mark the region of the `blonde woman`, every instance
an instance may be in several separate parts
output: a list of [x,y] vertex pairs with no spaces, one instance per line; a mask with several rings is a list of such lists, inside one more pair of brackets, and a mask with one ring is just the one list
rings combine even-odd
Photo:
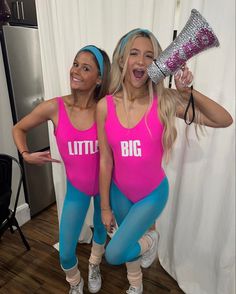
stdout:
[[[127,269],[127,275],[130,286],[126,293],[139,294],[143,293],[141,262],[148,261],[148,265],[152,263],[156,256],[156,232],[148,230],[155,221],[159,217],[165,206],[168,198],[168,181],[162,166],[163,157],[168,161],[177,135],[175,124],[175,117],[183,118],[191,90],[188,86],[193,80],[192,74],[186,66],[175,77],[176,90],[165,89],[162,82],[156,85],[152,83],[147,74],[147,66],[162,52],[159,43],[151,32],[141,29],[135,29],[128,33],[120,39],[114,51],[111,72],[111,84],[109,93],[113,93],[98,101],[97,108],[98,135],[100,155],[100,187],[102,218],[105,227],[109,232],[114,224],[114,215],[119,227],[114,236],[107,246],[105,255],[108,262],[115,265],[126,263]],[[210,127],[220,128],[229,126],[232,122],[230,114],[223,108],[212,100],[197,91],[192,91],[196,107],[196,116],[195,121]]]

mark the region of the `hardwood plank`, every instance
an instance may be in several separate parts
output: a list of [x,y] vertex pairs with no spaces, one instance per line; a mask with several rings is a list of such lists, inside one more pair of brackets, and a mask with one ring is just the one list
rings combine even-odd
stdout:
[[[26,250],[17,231],[12,234],[9,230],[5,233],[0,241],[0,294],[30,294],[34,293],[41,294],[59,294],[68,293],[69,287],[65,279],[64,273],[60,268],[58,252],[53,246],[58,240],[58,221],[56,205],[53,205],[35,217],[22,227],[23,232],[27,239],[31,247],[31,251]],[[166,294],[168,293],[177,294],[185,293],[179,287],[175,280],[168,275],[160,265],[158,259],[150,268],[143,270],[144,288],[144,294]],[[100,294],[110,294],[125,293],[128,287],[126,275],[126,269],[124,265],[120,266],[114,266],[108,265],[104,258],[101,265],[103,284]],[[91,246],[90,244],[79,244],[77,251],[80,269],[85,281],[84,294],[89,293],[87,288],[88,262]]]

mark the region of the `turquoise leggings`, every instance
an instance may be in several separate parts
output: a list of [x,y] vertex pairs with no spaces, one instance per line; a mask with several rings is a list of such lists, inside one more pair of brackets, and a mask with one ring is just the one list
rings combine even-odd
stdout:
[[[76,250],[78,239],[80,235],[84,222],[90,203],[92,197],[85,194],[77,189],[67,180],[67,190],[65,198],[61,217],[59,235],[59,246],[60,262],[63,269],[70,269],[74,267],[77,263]],[[104,244],[106,240],[106,236],[107,234],[104,226],[101,221],[100,196],[96,195],[94,198],[94,214],[93,218],[94,228],[94,241],[98,244]]]
[[135,260],[140,256],[141,248],[138,242],[139,240],[150,227],[154,224],[156,219],[159,217],[165,206],[168,198],[169,187],[167,178],[165,177],[157,188],[145,198],[135,203],[131,202],[118,188],[113,182],[111,186],[110,195],[111,204],[114,215],[119,227],[115,234],[107,246],[105,256],[108,263],[115,265],[121,264]]

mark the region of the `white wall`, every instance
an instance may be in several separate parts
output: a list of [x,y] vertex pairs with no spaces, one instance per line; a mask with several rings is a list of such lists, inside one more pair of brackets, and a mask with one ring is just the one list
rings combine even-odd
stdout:
[[[18,160],[18,155],[17,150],[14,144],[12,136],[12,128],[13,124],[10,105],[8,92],[5,72],[2,53],[2,50],[0,50],[0,153],[6,153],[17,158]],[[29,209],[28,205],[25,201],[24,192],[22,187],[19,199],[17,211],[17,218],[20,225],[21,225],[30,219]],[[18,172],[13,170],[15,180],[13,180],[13,196],[15,193],[17,186]],[[15,199],[13,198],[11,202],[11,207],[13,204]]]

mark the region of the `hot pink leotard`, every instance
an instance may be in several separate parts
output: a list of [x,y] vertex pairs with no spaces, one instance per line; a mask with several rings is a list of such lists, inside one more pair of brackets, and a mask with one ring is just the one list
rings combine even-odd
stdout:
[[63,160],[65,166],[67,178],[73,186],[77,188],[78,190],[94,197],[98,192],[99,153],[98,152],[97,127],[95,122],[88,130],[77,130],[71,123],[66,111],[63,99],[61,98],[57,98],[58,104],[58,124],[54,132],[60,154]]
[[154,97],[153,103],[149,112],[132,128],[125,128],[120,122],[117,116],[116,109],[113,96],[106,96],[107,102],[107,116],[105,124],[105,129],[108,142],[112,150],[114,158],[113,180],[122,193],[133,202],[136,202],[140,200],[156,189],[163,179],[165,175],[162,165],[163,149],[162,142],[163,126],[158,117],[157,110],[157,97]]

